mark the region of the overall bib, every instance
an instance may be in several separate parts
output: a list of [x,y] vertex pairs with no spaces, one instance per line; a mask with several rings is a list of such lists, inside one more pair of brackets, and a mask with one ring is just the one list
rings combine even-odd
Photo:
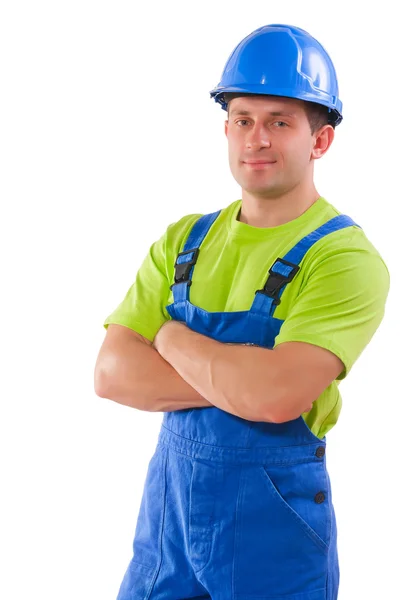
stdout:
[[[133,554],[120,587],[117,600],[182,600],[186,599],[243,600],[337,600],[339,582],[336,521],[325,454],[326,438],[320,439],[313,434],[302,417],[284,423],[254,422],[235,416],[216,407],[207,407],[164,412],[157,445],[148,467],[133,543]],[[189,292],[194,268],[201,244],[220,211],[198,218],[176,262],[175,282],[172,287],[174,302],[166,307],[172,318],[186,323],[190,329],[224,343],[247,344],[272,349],[284,321],[272,316],[286,286],[294,277],[305,254],[314,243],[329,233],[356,224],[347,215],[338,215],[302,239],[283,258],[277,258],[271,268],[264,289],[256,291],[250,310],[234,312],[209,312],[189,302]]]

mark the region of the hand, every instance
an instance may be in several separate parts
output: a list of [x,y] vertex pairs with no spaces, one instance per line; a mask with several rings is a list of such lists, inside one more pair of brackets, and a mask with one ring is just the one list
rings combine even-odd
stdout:
[[158,331],[154,339],[152,346],[163,356],[163,346],[167,339],[169,332],[173,329],[180,326],[183,327],[187,327],[185,323],[171,319],[165,322]]

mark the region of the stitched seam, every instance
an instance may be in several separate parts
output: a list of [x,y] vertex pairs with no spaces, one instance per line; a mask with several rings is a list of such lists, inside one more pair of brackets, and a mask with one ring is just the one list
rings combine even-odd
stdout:
[[[232,448],[220,446],[209,444],[181,436],[181,435],[176,433],[168,428],[162,424],[161,426],[169,432],[174,435],[189,442],[193,442],[193,443],[211,448],[219,448],[226,452],[236,452],[236,450],[251,450],[255,448],[241,447],[237,446]],[[314,442],[310,443],[293,445],[272,447],[265,447],[268,448],[298,448],[304,446],[312,446],[321,442],[323,440],[318,440],[318,442]]]

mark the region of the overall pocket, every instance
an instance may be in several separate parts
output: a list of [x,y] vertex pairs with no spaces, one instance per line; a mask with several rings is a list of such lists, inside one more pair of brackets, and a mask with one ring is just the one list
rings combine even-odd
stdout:
[[319,549],[328,550],[331,531],[331,509],[329,496],[328,481],[325,471],[325,463],[321,461],[311,461],[299,464],[282,466],[269,464],[263,467],[263,471],[273,494],[281,505],[287,510],[288,514],[299,526],[317,545]]
[[[243,470],[238,502],[233,575],[236,597],[245,600],[265,596],[271,599],[300,594],[300,599],[319,600],[324,600],[328,567],[328,551],[329,523],[326,482],[322,463],[317,461],[293,465],[257,465]],[[324,494],[324,500],[318,503],[322,498],[318,493]]]

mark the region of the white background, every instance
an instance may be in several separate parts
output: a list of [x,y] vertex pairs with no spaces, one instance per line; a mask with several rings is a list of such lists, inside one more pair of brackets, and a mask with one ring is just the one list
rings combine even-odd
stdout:
[[45,600],[114,600],[131,554],[132,541],[147,465],[154,450],[162,415],[135,410],[96,396],[93,384],[94,363],[105,334],[102,322],[125,296],[148,249],[170,224],[186,214],[214,212],[242,196],[229,170],[223,124],[226,114],[209,96],[231,51],[242,38],[261,25],[280,22],[300,26],[316,37],[329,52],[337,69],[344,117],[328,155],[316,162],[315,183],[320,194],[359,223],[385,260],[391,273],[391,288],[384,322],[342,386],[343,407],[339,422],[328,435],[327,464],[331,478],[338,525],[341,578],[339,600],[410,599],[416,591],[416,497],[413,493],[417,473],[416,308],[416,207],[417,115],[416,34],[408,2],[382,3],[242,1],[150,3],[82,0],[25,2],[5,0],[0,12],[1,198],[1,467],[0,596],[5,599],[41,598]]

